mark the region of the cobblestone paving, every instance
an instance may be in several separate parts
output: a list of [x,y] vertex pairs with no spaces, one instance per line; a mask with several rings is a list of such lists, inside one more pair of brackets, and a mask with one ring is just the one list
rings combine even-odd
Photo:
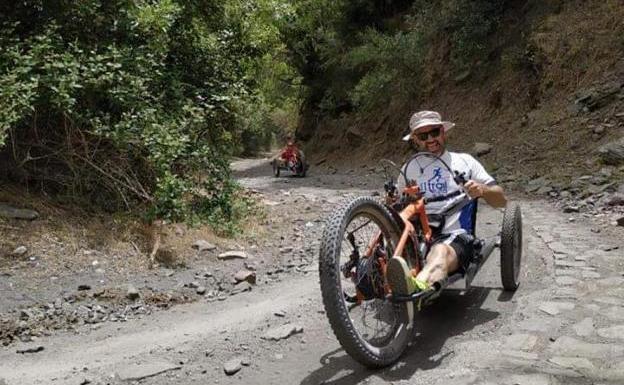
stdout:
[[[531,263],[539,263],[537,256],[541,256],[548,272],[541,290],[536,290],[520,299],[509,326],[513,333],[494,340],[472,340],[460,344],[461,360],[465,362],[465,370],[454,370],[438,378],[438,384],[477,384],[530,385],[579,384],[624,384],[624,279],[622,265],[624,258],[624,243],[614,244],[613,239],[591,232],[589,228],[551,210],[542,210],[543,203],[528,203],[523,205],[525,232],[533,232],[541,242],[532,242],[524,254],[535,258]],[[465,361],[466,355],[475,359]],[[451,362],[450,367],[458,368]]]

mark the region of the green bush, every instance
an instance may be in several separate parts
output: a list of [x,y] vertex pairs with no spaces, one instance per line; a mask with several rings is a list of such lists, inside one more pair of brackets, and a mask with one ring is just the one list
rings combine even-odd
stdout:
[[393,35],[384,34],[370,28],[359,39],[364,43],[349,51],[345,56],[345,67],[364,73],[350,93],[351,101],[356,107],[369,111],[387,104],[388,100],[393,97],[406,98],[414,95],[418,88],[424,55],[424,49],[422,35],[415,31],[407,33],[399,32]]
[[442,48],[439,52],[445,56],[437,59],[439,63],[447,64],[451,71],[461,72],[479,60],[488,60],[489,47],[510,0],[445,0],[433,2],[424,0],[398,1],[347,0],[319,1],[295,0],[293,4],[294,11],[281,28],[293,67],[298,70],[305,88],[304,111],[308,120],[316,120],[320,117],[336,117],[343,113],[370,113],[384,108],[391,97],[409,101],[418,96],[423,84],[423,65],[427,56],[434,52],[433,47],[448,47],[448,57]]
[[264,95],[257,75],[267,64],[263,59],[281,48],[273,8],[274,2],[269,0],[242,1],[138,0],[71,0],[59,3],[39,0],[26,0],[0,6],[0,140],[5,174],[17,182],[24,183],[65,199],[113,211],[137,208],[150,217],[174,221],[202,219],[221,224],[232,220],[237,187],[231,181],[228,158],[238,149],[241,132],[245,130],[266,136],[275,129],[269,123],[275,103],[259,103],[263,108],[253,108]]

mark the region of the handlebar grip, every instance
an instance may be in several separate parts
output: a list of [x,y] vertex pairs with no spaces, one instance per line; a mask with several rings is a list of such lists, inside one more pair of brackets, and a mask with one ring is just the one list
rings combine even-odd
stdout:
[[463,186],[467,181],[465,174],[465,172],[459,173],[461,172],[455,171],[454,170],[455,175],[454,178],[456,183]]

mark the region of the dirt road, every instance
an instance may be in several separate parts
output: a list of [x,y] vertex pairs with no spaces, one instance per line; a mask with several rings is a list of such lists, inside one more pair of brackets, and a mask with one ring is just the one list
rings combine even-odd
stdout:
[[[269,218],[300,211],[307,220],[293,225],[301,229],[295,239],[283,239],[267,230],[267,236],[286,250],[279,259],[285,264],[307,259],[313,262],[295,267],[296,274],[282,274],[279,279],[263,280],[251,291],[215,302],[199,301],[123,323],[103,323],[85,332],[73,334],[62,333],[40,339],[28,346],[41,345],[43,350],[31,353],[16,353],[20,345],[0,349],[0,384],[117,384],[137,382],[143,384],[436,384],[624,384],[624,270],[621,237],[591,232],[588,219],[562,214],[541,201],[520,201],[524,214],[526,248],[520,289],[513,295],[502,292],[496,251],[469,291],[451,290],[417,315],[417,335],[407,352],[396,365],[384,370],[370,371],[357,364],[341,350],[329,327],[320,298],[317,267],[318,244],[324,218],[348,197],[369,194],[383,185],[378,173],[363,169],[346,173],[322,174],[313,168],[308,178],[272,177],[265,160],[243,160],[233,165],[241,184],[261,194],[269,211]],[[500,228],[501,212],[481,206],[477,231],[483,236],[492,236]],[[277,341],[267,339],[267,332],[286,324],[298,333]],[[230,377],[224,373],[224,364],[231,360],[242,368]]]

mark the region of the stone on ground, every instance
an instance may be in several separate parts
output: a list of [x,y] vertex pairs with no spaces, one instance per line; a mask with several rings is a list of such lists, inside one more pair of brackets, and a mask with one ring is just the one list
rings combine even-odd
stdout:
[[236,373],[241,370],[242,366],[242,362],[241,358],[234,358],[224,363],[223,368],[224,371],[226,375],[232,375]]
[[17,256],[22,256],[27,253],[28,249],[25,246],[21,245],[23,246],[18,246],[17,248],[13,250],[12,255]]
[[201,252],[206,251],[211,251],[217,249],[216,245],[204,240],[197,240],[194,244],[193,242],[192,248],[193,248]]
[[491,152],[492,150],[492,145],[488,143],[480,142],[476,142],[473,148],[473,153],[477,156],[482,156],[487,154]]
[[218,259],[221,260],[246,259],[250,258],[249,257],[244,251],[228,251],[218,255]]
[[604,164],[617,166],[624,164],[624,138],[620,138],[619,140],[608,143],[598,148],[597,150],[599,158]]
[[304,328],[300,325],[294,324],[286,324],[284,325],[270,329],[264,334],[263,339],[277,341],[282,339],[286,339],[295,334],[302,333]]
[[251,284],[255,284],[256,282],[256,273],[252,271],[248,270],[240,270],[235,274],[234,278],[237,284],[238,283],[243,282],[245,281]]
[[39,213],[33,210],[15,208],[6,204],[0,204],[0,217],[12,219],[16,219],[33,220],[39,217]]
[[140,293],[139,292],[133,285],[129,284],[127,290],[127,292],[126,297],[131,300],[135,300],[139,298],[140,297]]

